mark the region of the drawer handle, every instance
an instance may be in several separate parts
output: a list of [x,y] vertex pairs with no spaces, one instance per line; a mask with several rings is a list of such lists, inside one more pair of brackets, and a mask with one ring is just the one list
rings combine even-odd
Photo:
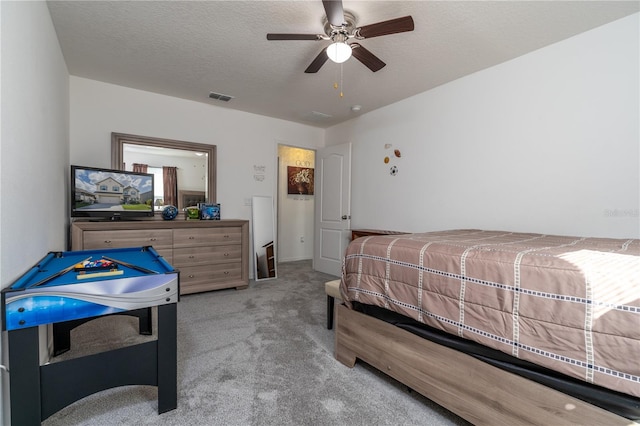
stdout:
[[224,238],[229,238],[229,235],[224,235]]
[[195,258],[195,256],[193,255],[189,255],[190,260],[191,259]]
[[111,244],[111,240],[105,240],[104,242],[107,244]]
[[195,277],[192,273],[190,276],[189,274],[189,278],[194,278]]
[[229,253],[224,253],[224,256],[229,256]]
[[156,241],[156,238],[150,238],[150,241]]
[[224,271],[224,274],[227,275],[229,274],[229,271]]
[[196,238],[194,236],[190,236],[189,239],[192,240]]

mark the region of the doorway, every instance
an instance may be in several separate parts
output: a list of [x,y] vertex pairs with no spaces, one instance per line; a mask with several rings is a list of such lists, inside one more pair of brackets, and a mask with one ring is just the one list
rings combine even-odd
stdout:
[[314,241],[315,181],[314,177],[315,157],[315,151],[307,149],[278,144],[277,222],[278,262],[287,262],[313,259]]

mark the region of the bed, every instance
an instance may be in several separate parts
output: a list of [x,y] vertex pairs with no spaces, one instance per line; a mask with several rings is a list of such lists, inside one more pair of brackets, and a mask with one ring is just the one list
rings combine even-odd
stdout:
[[452,230],[431,233],[362,237],[351,242],[345,254],[341,284],[343,303],[336,311],[336,359],[348,366],[354,366],[357,358],[370,364],[474,424],[608,424],[633,424],[640,416],[640,240],[625,239],[587,238],[480,230]]

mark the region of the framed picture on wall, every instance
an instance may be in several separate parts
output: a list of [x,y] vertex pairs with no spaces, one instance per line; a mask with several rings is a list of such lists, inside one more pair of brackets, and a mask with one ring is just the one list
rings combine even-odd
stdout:
[[293,194],[314,195],[314,169],[301,167],[287,166],[287,175],[288,179],[287,183],[288,189],[288,194]]

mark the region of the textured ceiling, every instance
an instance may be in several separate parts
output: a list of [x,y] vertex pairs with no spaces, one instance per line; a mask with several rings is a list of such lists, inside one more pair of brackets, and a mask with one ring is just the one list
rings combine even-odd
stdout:
[[[362,40],[361,44],[388,64],[375,74],[353,58],[341,66],[327,61],[317,74],[305,74],[304,70],[329,42],[323,41],[266,41],[266,33],[322,34],[324,10],[320,0],[280,1],[49,1],[48,5],[70,74],[81,77],[320,127],[329,127],[358,115],[398,101],[471,73],[481,70],[639,11],[640,1],[343,1],[344,9],[355,14],[359,26],[408,15],[414,18],[415,31]],[[211,91],[235,97],[226,103],[208,98]],[[333,84],[342,82],[343,98]],[[351,111],[352,105],[362,105],[360,112]]]

